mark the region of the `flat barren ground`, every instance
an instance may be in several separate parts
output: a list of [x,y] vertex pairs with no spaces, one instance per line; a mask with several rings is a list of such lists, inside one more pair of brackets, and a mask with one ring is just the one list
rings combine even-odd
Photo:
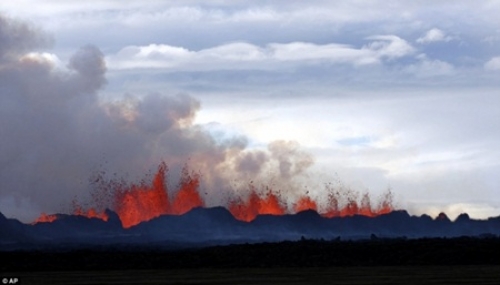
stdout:
[[124,270],[102,271],[65,271],[8,273],[9,276],[15,276],[21,280],[21,284],[118,284],[249,284],[375,284],[498,284],[500,277],[500,266],[383,266],[381,267],[333,267],[311,268],[246,268],[220,269],[185,269],[163,270]]
[[232,245],[192,249],[169,250],[149,247],[98,247],[78,249],[58,248],[24,251],[5,251],[1,253],[0,278],[18,278],[22,282],[13,284],[500,284],[500,239],[496,237],[482,238],[463,237],[451,239],[376,239],[361,241],[339,241],[305,240],[290,242]]

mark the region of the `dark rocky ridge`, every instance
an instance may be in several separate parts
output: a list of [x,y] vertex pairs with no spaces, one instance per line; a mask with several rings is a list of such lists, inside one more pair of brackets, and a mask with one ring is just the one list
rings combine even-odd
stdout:
[[375,236],[379,238],[398,238],[403,237],[411,239],[424,238],[447,238],[464,236],[475,237],[495,236],[500,235],[500,217],[490,218],[486,220],[473,220],[466,214],[462,214],[454,222],[442,215],[435,220],[425,215],[419,217],[411,216],[405,211],[397,211],[376,217],[357,216],[338,218],[325,218],[313,211],[306,211],[291,215],[276,216],[264,215],[249,223],[236,220],[224,207],[207,208],[197,208],[181,216],[164,215],[128,229],[123,229],[117,215],[108,210],[110,219],[106,222],[98,219],[79,216],[58,214],[58,219],[50,223],[39,223],[34,225],[24,224],[14,219],[8,219],[0,213],[0,249],[6,251],[18,249],[65,247],[69,248],[98,245],[153,245],[168,248],[178,248],[247,243],[291,241],[301,240],[300,238],[333,240],[339,238],[343,240],[367,239]]

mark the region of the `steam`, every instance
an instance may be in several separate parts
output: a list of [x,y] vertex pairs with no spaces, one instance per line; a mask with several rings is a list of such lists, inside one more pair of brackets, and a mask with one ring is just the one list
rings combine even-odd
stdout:
[[247,137],[235,137],[221,141],[215,138],[201,126],[192,124],[201,104],[187,94],[169,96],[159,93],[152,93],[141,98],[130,94],[114,101],[102,101],[98,94],[106,83],[106,67],[103,53],[95,46],[86,46],[77,51],[63,68],[59,66],[55,56],[36,52],[36,48],[41,48],[52,41],[40,32],[25,24],[0,16],[0,145],[0,211],[7,216],[13,216],[25,221],[31,220],[41,212],[60,212],[62,207],[76,197],[83,199],[90,194],[92,185],[88,180],[95,171],[104,169],[108,175],[124,175],[133,181],[154,168],[163,160],[168,163],[172,181],[180,177],[182,167],[187,164],[189,168],[202,174],[201,188],[207,195],[206,206],[219,205],[235,195],[245,195],[244,191],[252,180],[260,181],[291,192],[298,191],[297,181],[313,163],[312,157],[301,150],[297,143],[281,141],[271,143],[267,149],[253,150],[247,148]]

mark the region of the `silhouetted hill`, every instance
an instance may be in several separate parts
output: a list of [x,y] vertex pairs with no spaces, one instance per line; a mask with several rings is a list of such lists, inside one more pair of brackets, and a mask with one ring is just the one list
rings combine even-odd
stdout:
[[22,223],[17,220],[13,219],[8,219],[0,212],[0,247],[7,247],[13,244],[21,242],[29,242],[33,241],[29,232],[28,231],[29,226]]
[[236,220],[227,209],[220,207],[213,208],[197,208],[183,215],[163,215],[127,229],[122,228],[118,215],[107,209],[108,221],[74,215],[57,214],[57,219],[49,223],[38,223],[34,225],[23,224],[16,220],[7,218],[0,214],[0,243],[4,249],[29,244],[39,244],[43,246],[58,246],[62,244],[67,246],[90,245],[100,244],[105,245],[119,244],[137,245],[152,244],[164,246],[199,246],[236,243],[274,242],[289,240],[299,240],[303,238],[333,240],[339,238],[346,240],[352,239],[387,238],[403,237],[412,239],[426,237],[492,236],[500,235],[500,217],[483,220],[473,220],[466,214],[460,215],[455,221],[451,221],[445,214],[440,214],[435,220],[426,215],[420,217],[410,216],[405,210],[396,211],[376,217],[359,216],[326,218],[311,210],[298,213],[279,216],[263,215],[248,223]]

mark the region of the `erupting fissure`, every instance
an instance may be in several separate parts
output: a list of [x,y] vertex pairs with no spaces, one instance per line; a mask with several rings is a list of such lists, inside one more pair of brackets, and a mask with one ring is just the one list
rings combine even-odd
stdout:
[[255,219],[259,215],[282,215],[286,213],[286,210],[284,206],[279,200],[277,196],[268,188],[266,192],[261,196],[258,195],[256,190],[254,186],[250,184],[250,194],[246,201],[242,201],[241,198],[234,200],[229,204],[228,209],[231,213],[236,219],[249,222]]
[[32,224],[41,223],[53,222],[54,221],[57,219],[57,216],[52,214],[47,214],[43,212],[40,215]]
[[[182,215],[194,208],[205,207],[205,203],[199,193],[200,175],[189,171],[187,167],[183,168],[177,192],[170,201],[166,181],[168,169],[166,163],[162,162],[159,167],[150,184],[143,182],[139,184],[132,184],[118,183],[114,181],[109,181],[105,188],[111,188],[111,205],[106,205],[114,210],[119,217],[124,228],[129,228],[142,222],[164,215]],[[330,191],[326,208],[320,210],[319,203],[306,194],[298,198],[292,205],[291,211],[277,193],[268,187],[263,191],[258,191],[253,184],[250,184],[249,194],[246,198],[238,197],[233,199],[225,206],[236,219],[248,222],[252,221],[259,215],[277,215],[292,214],[307,210],[313,210],[328,218],[361,215],[372,217],[393,211],[391,191],[387,192],[377,207],[373,208],[368,194],[363,195],[359,205],[355,195],[350,192],[342,193]],[[99,211],[92,207],[87,210],[73,202],[73,214],[107,221],[109,217],[104,210]],[[53,222],[58,219],[58,215],[50,215],[43,213],[33,223]],[[342,201],[346,201],[344,206],[340,206]]]
[[122,184],[116,192],[114,202],[114,209],[117,213],[125,229],[138,224],[143,221],[147,221],[164,214],[181,215],[197,207],[203,207],[204,203],[200,196],[198,191],[199,183],[199,175],[195,174],[190,174],[186,166],[183,170],[178,191],[171,203],[168,196],[168,190],[166,184],[166,176],[168,169],[166,164],[162,161],[150,186],[143,182],[141,185],[133,185],[123,188]]

